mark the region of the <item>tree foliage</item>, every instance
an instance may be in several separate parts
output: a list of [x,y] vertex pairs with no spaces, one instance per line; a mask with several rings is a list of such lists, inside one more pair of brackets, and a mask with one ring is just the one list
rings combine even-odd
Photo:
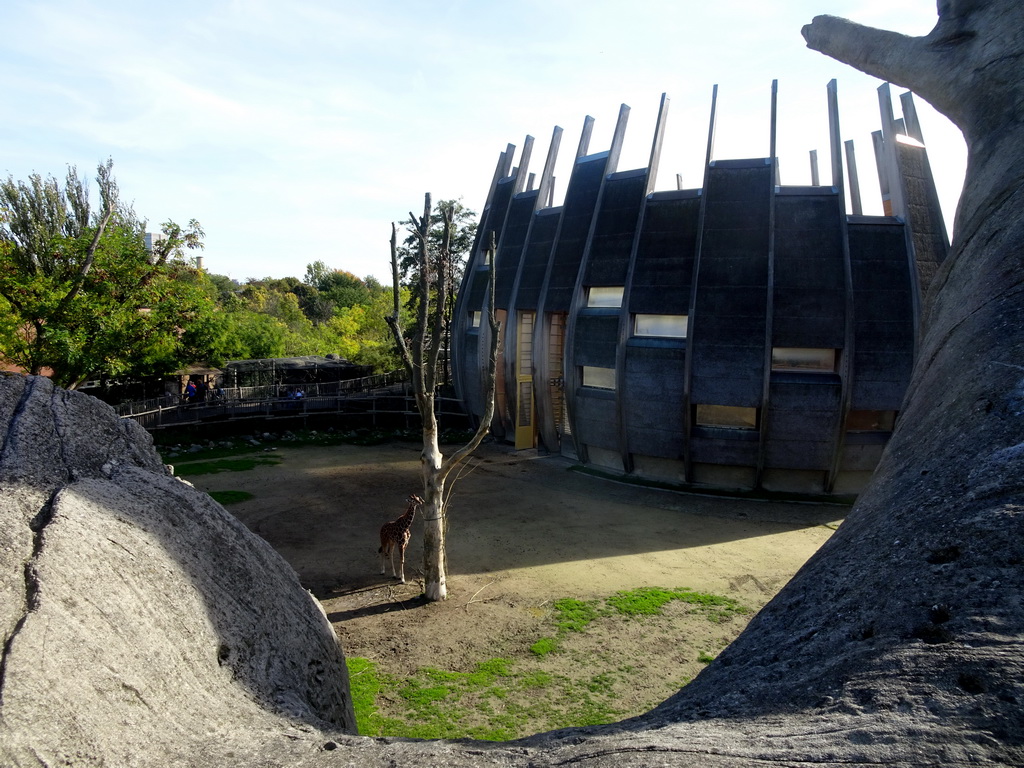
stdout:
[[188,327],[214,308],[195,271],[184,259],[184,250],[202,247],[203,230],[195,220],[184,228],[169,220],[161,226],[162,238],[148,251],[144,239],[146,223],[119,200],[110,160],[98,166],[99,207],[93,211],[87,183],[71,166],[64,182],[35,174],[20,182],[10,177],[0,184],[0,240],[6,245],[0,255],[0,294],[6,305],[6,322],[0,326],[0,352],[4,359],[34,374],[50,368],[55,382],[72,389],[89,377],[107,377],[127,373],[142,374],[180,364],[191,352],[185,339]]
[[[304,277],[250,278],[243,282],[193,269],[186,256],[190,249],[202,248],[204,232],[194,219],[185,228],[172,221],[164,222],[150,252],[145,245],[146,222],[120,201],[110,160],[98,166],[92,199],[88,185],[73,167],[62,180],[33,174],[22,182],[9,178],[0,184],[0,358],[32,373],[50,372],[60,386],[75,387],[84,379],[166,375],[192,362],[220,366],[231,360],[334,353],[380,373],[402,366],[385,318],[392,311],[396,290],[371,276],[363,278],[319,260],[307,264]],[[475,230],[472,213],[453,201],[452,253],[457,255],[448,268],[449,285],[455,285]],[[415,327],[417,276],[408,266],[397,293],[403,327]],[[433,253],[440,236],[441,203],[431,223],[428,248]]]
[[[371,277],[361,279],[344,270],[330,268],[321,260],[307,265],[304,279],[284,278],[251,279],[237,289],[230,313],[236,327],[233,332],[238,348],[245,347],[248,353],[241,357],[260,357],[261,348],[251,342],[254,325],[281,341],[274,347],[284,350],[275,356],[335,353],[357,364],[369,366],[378,372],[391,371],[401,366],[384,319],[392,304],[392,290]],[[400,287],[400,298],[404,304],[408,297],[408,290]],[[269,317],[276,321],[272,325],[257,317]],[[220,358],[211,354],[211,360]]]

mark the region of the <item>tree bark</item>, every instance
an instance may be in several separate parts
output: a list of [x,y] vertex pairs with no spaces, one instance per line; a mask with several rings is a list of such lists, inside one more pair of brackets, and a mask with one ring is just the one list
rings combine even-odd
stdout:
[[431,430],[424,429],[424,446],[422,456],[422,479],[424,491],[424,549],[423,558],[424,580],[424,595],[428,601],[440,601],[447,598],[446,530],[445,489],[445,480],[441,472],[443,457],[439,448],[436,421]]

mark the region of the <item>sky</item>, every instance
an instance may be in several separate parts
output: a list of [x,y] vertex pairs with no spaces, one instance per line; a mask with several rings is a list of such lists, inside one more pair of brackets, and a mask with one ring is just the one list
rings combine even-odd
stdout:
[[[554,126],[564,128],[556,171],[556,205],[563,194],[586,115],[596,119],[589,152],[607,150],[621,104],[631,107],[619,170],[646,167],[662,92],[670,102],[656,189],[701,186],[713,85],[719,85],[714,159],[768,156],[771,82],[778,83],[778,153],[782,184],[810,184],[809,152],[816,149],[822,180],[830,174],[826,85],[837,79],[842,139],[854,140],[865,214],[882,213],[870,132],[879,129],[878,81],[806,48],[799,29],[820,13],[913,35],[927,34],[937,17],[931,0],[722,0],[704,4],[688,0],[432,0],[359,0],[177,0],[173,4],[128,0],[4,0],[0,56],[5,110],[0,128],[0,174],[24,180],[32,172],[64,178],[68,165],[93,178],[97,164],[111,157],[122,196],[156,230],[161,222],[198,220],[206,233],[205,268],[237,279],[302,276],[312,261],[388,282],[390,225],[423,210],[423,195],[458,200],[477,212],[483,207],[500,151],[515,143],[517,166],[526,135],[536,137],[530,169],[540,175]],[[917,106],[947,225],[950,230],[965,171],[966,151],[960,131],[919,98]],[[897,116],[902,88],[892,88]]]

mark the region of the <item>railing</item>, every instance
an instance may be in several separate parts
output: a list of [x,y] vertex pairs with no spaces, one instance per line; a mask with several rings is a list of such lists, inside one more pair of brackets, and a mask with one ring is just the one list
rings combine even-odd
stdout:
[[[376,425],[378,418],[418,417],[415,401],[404,370],[346,381],[303,385],[301,398],[287,392],[300,389],[297,385],[246,387],[236,387],[209,391],[204,400],[181,403],[166,398],[119,404],[115,409],[122,418],[130,418],[149,430],[207,422],[246,419],[290,418],[332,414],[358,414],[368,417],[369,423]],[[459,400],[437,396],[435,409],[439,416],[465,416]]]

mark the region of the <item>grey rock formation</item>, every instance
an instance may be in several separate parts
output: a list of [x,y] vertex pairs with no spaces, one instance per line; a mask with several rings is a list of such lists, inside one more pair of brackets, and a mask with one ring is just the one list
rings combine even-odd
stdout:
[[145,432],[92,397],[56,390],[46,378],[0,376],[0,613],[4,652],[0,667],[0,765],[87,765],[180,764],[209,741],[220,754],[251,732],[283,734],[317,727],[355,730],[343,657],[333,630],[316,601],[300,585],[294,572],[274,551],[207,496],[167,473]]
[[933,285],[925,334],[908,401],[875,479],[843,526],[730,648],[680,693],[647,715],[612,726],[556,732],[509,744],[360,739],[329,727],[349,720],[334,676],[338,658],[332,637],[308,605],[285,567],[217,508],[164,474],[144,439],[75,399],[32,379],[23,394],[7,379],[0,401],[0,424],[11,423],[1,456],[4,661],[0,672],[2,761],[19,765],[82,764],[349,766],[734,766],[758,764],[1024,765],[1024,601],[1021,596],[1024,537],[1024,82],[1024,7],[1016,0],[942,2],[937,29],[925,38],[909,38],[820,16],[804,32],[810,46],[916,91],[962,127],[970,148],[969,170],[952,248]]

